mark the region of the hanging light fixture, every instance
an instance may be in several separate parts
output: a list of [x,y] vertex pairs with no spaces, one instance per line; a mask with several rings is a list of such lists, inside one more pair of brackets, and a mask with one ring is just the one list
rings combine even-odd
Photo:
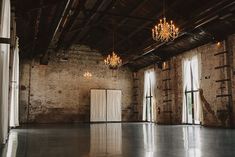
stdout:
[[108,55],[106,59],[104,61],[105,65],[106,65],[111,69],[115,70],[116,69],[120,66],[121,66],[122,62],[121,58],[113,51],[111,55]]
[[115,70],[119,68],[117,67],[120,67],[122,63],[122,59],[115,53],[114,48],[114,31],[113,34],[113,50],[111,54],[106,57],[108,58],[104,59],[105,66],[106,64],[110,69]]
[[87,71],[87,72],[84,73],[83,76],[88,79],[89,78],[93,77],[92,76],[92,74],[91,73]]
[[165,0],[164,0],[163,5],[163,17],[164,15],[163,19],[160,19],[159,23],[155,25],[152,29],[152,38],[156,41],[166,42],[170,40],[173,40],[178,37],[179,32],[179,28],[176,27],[172,20],[170,20],[170,24],[167,20],[165,16]]

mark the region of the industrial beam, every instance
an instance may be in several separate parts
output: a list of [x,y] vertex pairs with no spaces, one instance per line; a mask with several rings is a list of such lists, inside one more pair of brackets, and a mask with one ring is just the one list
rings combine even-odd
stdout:
[[[82,31],[78,31],[75,33],[74,34],[70,40],[67,44],[65,48],[68,49],[72,44],[75,40],[79,41],[85,36],[86,36],[87,32],[88,34],[91,27],[91,23],[98,20],[101,16],[100,14],[96,13],[94,13],[87,21],[81,30]],[[97,11],[103,11],[109,8],[114,2],[109,0],[103,0],[99,6],[98,5]]]
[[63,29],[62,27],[62,31],[59,37],[56,45],[57,45],[56,48],[57,50],[61,48],[62,46],[66,35],[70,30],[79,14],[84,8],[85,0],[79,0],[81,1],[76,0],[78,1],[76,8],[75,6],[74,9],[72,10],[74,10],[72,15],[71,16],[67,21],[66,25],[65,25]]
[[[117,47],[128,41],[129,39],[135,35],[141,30],[146,27],[154,23],[151,21],[147,21],[145,22],[132,32],[125,38],[127,39],[122,40],[116,44]],[[178,4],[178,1],[173,1],[175,2],[171,4],[166,11],[171,9],[172,8],[177,4]],[[162,15],[162,12],[157,12],[157,14],[153,17],[157,19]]]
[[[180,30],[184,33],[181,33],[181,39],[184,35],[188,34],[184,32],[189,32],[196,29],[205,24],[207,24],[204,22],[207,22],[219,12],[234,4],[235,2],[231,2],[230,0],[224,0],[212,6],[210,4],[210,7],[206,6],[207,8],[204,9],[207,11],[199,11],[198,16],[197,16],[193,19],[188,22],[186,22],[179,27],[183,28]],[[132,61],[138,59],[145,56],[149,53],[152,53],[154,50],[156,55],[156,50],[160,48],[161,47],[165,46],[166,43],[154,43],[155,46],[150,45],[151,49],[146,53],[145,51],[143,54],[139,55],[134,59],[132,59]],[[136,30],[131,34],[127,37],[131,37],[137,33],[138,31]],[[125,40],[123,41],[121,41],[118,45],[123,43],[126,42]],[[151,40],[151,36],[150,38],[147,40]],[[215,18],[211,19],[214,20],[214,19]],[[128,62],[125,63],[128,64]]]
[[[142,8],[147,1],[148,0],[142,0],[129,14],[129,16],[131,16],[140,9]],[[117,30],[120,26],[121,26],[128,21],[129,17],[125,17],[124,19],[120,21],[116,27]],[[99,43],[98,41],[96,45],[97,47],[104,42],[105,39],[100,40]],[[126,39],[126,36],[125,37]]]
[[64,17],[66,17],[65,13],[66,14],[70,13],[67,10],[71,9],[69,7],[68,9],[70,2],[71,4],[71,0],[63,0],[59,7],[57,9],[55,13],[55,15],[59,15],[57,16],[52,20],[51,25],[49,29],[49,33],[47,39],[45,39],[44,45],[43,43],[42,47],[41,51],[43,52],[43,56],[41,58],[40,63],[43,64],[48,64],[48,57],[49,51],[48,53],[48,48],[56,32],[57,31],[60,24],[60,23]]

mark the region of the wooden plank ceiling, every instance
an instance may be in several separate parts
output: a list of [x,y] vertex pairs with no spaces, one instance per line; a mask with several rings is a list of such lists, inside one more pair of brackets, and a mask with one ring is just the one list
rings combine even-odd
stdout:
[[235,0],[166,0],[166,15],[167,19],[172,19],[180,29],[180,35],[176,40],[166,43],[156,42],[152,40],[151,33],[151,28],[162,18],[163,0],[40,0],[36,1],[30,0],[16,0],[17,33],[20,38],[21,57],[30,57],[41,56],[43,63],[48,63],[49,54],[48,47],[58,50],[63,49],[67,49],[74,44],[84,44],[98,51],[105,56],[112,51],[112,39],[114,33],[115,43],[115,50],[124,59],[124,64],[129,66],[134,70],[144,67],[154,63],[160,62],[185,51],[210,42],[221,40],[230,34],[235,33],[235,13]]

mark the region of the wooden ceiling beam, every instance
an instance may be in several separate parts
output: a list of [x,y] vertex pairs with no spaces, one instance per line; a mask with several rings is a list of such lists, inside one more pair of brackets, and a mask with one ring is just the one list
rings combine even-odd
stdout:
[[[129,16],[131,16],[136,12],[143,7],[148,0],[142,0],[129,14]],[[118,21],[118,26],[117,24],[116,29],[118,29],[120,27],[130,19],[127,17],[125,18],[119,22]],[[97,43],[95,47],[99,47],[99,45],[104,43],[105,42],[105,38],[107,37],[104,38],[98,42]],[[126,37],[125,35],[125,39],[122,40],[125,40],[126,38]]]
[[[148,0],[142,0],[138,5],[138,6],[133,9],[129,15],[130,16],[134,16],[132,15],[136,13],[136,12],[142,8],[143,8],[143,7]],[[118,23],[117,28],[118,30],[118,27],[122,26],[122,25],[128,21],[130,17],[128,17],[124,18],[121,22]]]
[[[228,7],[233,7],[235,4],[235,2],[230,0],[223,0],[225,1],[220,1],[219,5],[218,3],[206,9],[205,10],[204,12],[200,11],[201,14],[200,14],[196,17],[190,21],[185,23],[182,27],[185,32],[181,34],[181,37],[174,42],[176,42],[179,40],[184,39],[184,36],[188,36],[186,37],[189,41],[190,39],[188,38],[192,38],[194,39],[196,35],[201,36],[200,37],[200,41],[196,41],[199,43],[194,45],[196,45],[197,46],[202,44],[200,43],[205,43],[206,40],[206,43],[209,39],[204,37],[200,35],[201,29],[200,27],[208,23],[207,22],[205,22],[209,20],[220,12],[224,11],[225,10],[229,11]],[[142,54],[137,56],[136,58],[132,59],[129,58],[130,60],[124,64],[128,64],[132,62],[136,62],[136,61],[141,59],[142,58],[146,58],[151,52],[151,54],[160,55],[157,50],[159,49],[163,50],[161,49],[165,46],[173,45],[169,43],[167,44],[169,45],[164,45],[167,43],[161,43],[159,44],[154,42],[155,46],[151,45],[147,47],[149,47],[152,49],[147,52],[145,52]],[[213,40],[213,35],[209,33],[211,32],[206,32],[203,30],[210,38],[210,40]],[[193,34],[185,33],[188,32],[193,32],[191,31],[196,31],[196,34],[195,33]],[[165,56],[161,59],[164,60],[169,56],[163,55]],[[205,41],[202,41],[201,39],[205,39]],[[200,21],[201,22],[196,22],[196,21]],[[195,47],[190,47],[193,48]]]
[[[128,35],[126,39],[122,40],[119,42],[118,42],[116,46],[119,46],[126,42],[132,37],[138,33],[139,31],[148,26],[154,23],[152,22],[148,21],[144,23]],[[178,5],[178,1],[173,1],[175,2],[171,4],[166,11],[169,9],[173,8],[177,3]],[[158,13],[154,16],[156,19],[160,17],[162,14],[162,12],[161,12],[159,13]]]
[[[93,13],[95,14],[92,14],[83,27],[80,31],[78,31],[75,33],[74,34],[70,40],[65,46],[66,50],[67,49],[72,45],[75,40],[78,41],[80,41],[83,37],[87,35],[87,33],[89,33],[91,26],[90,24],[93,23],[93,22],[98,20],[101,16],[101,15],[97,13]],[[107,0],[103,0],[99,5],[97,9],[98,11],[102,11],[107,10],[110,6],[111,5],[115,2],[113,1]]]
[[70,13],[66,10],[70,10],[71,5],[70,7],[69,3],[72,1],[68,0],[63,0],[57,8],[55,14],[56,15],[53,19],[49,28],[49,32],[46,39],[44,39],[42,44],[40,44],[40,50],[43,55],[41,58],[41,64],[47,64],[48,62],[48,57],[49,51],[48,53],[48,48],[52,41],[55,34],[58,29],[59,25],[60,25],[62,20],[67,17],[66,14]]
[[59,37],[57,42],[56,43],[56,50],[60,49],[63,45],[65,38],[66,35],[70,30],[79,14],[84,8],[85,2],[85,0],[75,0],[80,2],[77,3],[77,6],[72,9],[74,11],[72,15],[69,18],[65,26],[64,27],[63,29],[62,27],[62,31]]

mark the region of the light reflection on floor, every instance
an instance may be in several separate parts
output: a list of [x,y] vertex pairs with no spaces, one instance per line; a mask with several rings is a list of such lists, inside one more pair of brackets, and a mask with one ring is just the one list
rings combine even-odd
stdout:
[[122,155],[122,127],[121,123],[108,123],[106,124],[91,124],[90,133],[91,137],[90,142],[90,156],[95,156],[98,154],[102,156],[109,155]]
[[25,126],[20,129],[11,130],[8,143],[0,153],[4,157],[110,157],[189,157],[235,157],[235,130],[223,129],[213,129],[196,126],[163,126],[150,123],[99,123],[97,124],[85,124],[63,125],[33,125]]

